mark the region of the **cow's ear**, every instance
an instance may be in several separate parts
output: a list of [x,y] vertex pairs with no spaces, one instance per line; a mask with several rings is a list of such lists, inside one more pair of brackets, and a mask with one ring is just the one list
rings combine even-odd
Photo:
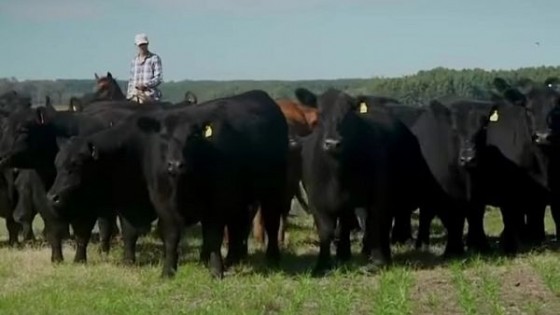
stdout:
[[529,92],[535,88],[535,82],[528,78],[523,78],[518,81],[516,85],[517,86],[519,91],[524,94],[528,94]]
[[297,88],[295,91],[295,95],[299,102],[304,105],[307,106],[315,108],[317,107],[317,97],[315,94],[308,90],[304,88]]
[[209,121],[205,121],[205,122],[193,124],[190,128],[190,137],[194,139],[212,139],[215,135],[214,125]]
[[493,81],[493,85],[496,89],[498,91],[503,93],[506,89],[511,88],[510,84],[504,79],[500,77],[496,77]]
[[503,97],[510,102],[515,105],[521,106],[525,106],[527,99],[525,95],[520,91],[518,89],[512,88],[508,88],[510,89],[505,90],[502,94]]
[[38,107],[36,110],[36,118],[37,124],[41,125],[45,125],[48,121],[48,116],[46,107]]
[[443,116],[450,117],[451,113],[449,109],[450,108],[448,108],[440,102],[436,100],[432,100],[429,105],[431,111],[435,113],[435,114],[439,116]]
[[544,82],[545,86],[549,87],[550,88],[556,88],[560,83],[560,79],[557,77],[548,77]]
[[112,72],[107,72],[106,78],[107,77],[109,79],[113,79],[113,77],[111,73]]
[[99,78],[98,74],[96,73],[94,73],[94,76],[97,81]]
[[71,97],[69,107],[69,111],[76,112],[78,112],[82,110],[81,102],[78,98],[74,97]]
[[99,151],[96,145],[95,145],[91,142],[89,142],[87,143],[89,151],[91,156],[94,160],[98,160],[99,158]]
[[47,96],[46,99],[45,103],[45,107],[46,113],[50,116],[54,115],[56,114],[56,110],[52,104],[51,99],[51,98]]
[[161,123],[157,120],[153,118],[149,117],[139,117],[137,121],[137,125],[140,130],[147,133],[156,133],[160,132],[161,128]]

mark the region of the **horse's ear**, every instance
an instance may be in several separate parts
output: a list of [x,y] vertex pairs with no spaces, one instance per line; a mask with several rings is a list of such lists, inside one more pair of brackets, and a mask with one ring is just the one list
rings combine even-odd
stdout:
[[98,80],[99,78],[98,74],[96,73],[94,73],[95,79]]
[[108,79],[112,79],[113,78],[111,73],[109,72],[107,72],[107,77]]

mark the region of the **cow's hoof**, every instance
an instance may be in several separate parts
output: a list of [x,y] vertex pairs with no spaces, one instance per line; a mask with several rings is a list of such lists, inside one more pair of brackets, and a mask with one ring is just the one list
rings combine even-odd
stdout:
[[327,275],[327,274],[330,270],[330,268],[323,268],[315,267],[311,273],[312,277],[317,278],[323,277]]
[[344,247],[346,248],[338,249],[336,254],[337,260],[339,260],[341,262],[346,262],[350,260],[352,255],[349,247]]
[[312,277],[324,277],[332,268],[332,264],[329,260],[328,262],[318,262],[312,272]]
[[104,241],[103,240],[102,245],[100,249],[101,253],[105,255],[108,255],[110,251],[110,244],[107,242]]
[[76,264],[86,264],[87,260],[85,257],[75,257],[74,262]]
[[501,243],[501,248],[504,254],[510,256],[514,256],[517,254],[518,250],[518,244],[514,241],[505,241]]
[[368,258],[368,265],[369,265],[375,268],[380,268],[382,267],[390,264],[390,259],[389,259],[378,250],[373,250],[370,254]]
[[234,266],[240,264],[242,260],[240,256],[239,258],[239,255],[229,255],[225,257],[224,264],[225,268],[230,268],[228,267]]
[[219,254],[213,253],[210,254],[209,262],[209,266],[210,272],[213,278],[219,279],[223,279],[224,273],[224,268],[222,260]]
[[167,268],[162,271],[161,278],[166,279],[170,279],[174,278],[175,274],[176,274],[176,270],[174,270],[171,268]]
[[491,247],[487,241],[485,242],[478,242],[474,243],[474,242],[469,245],[468,243],[467,245],[468,249],[475,252],[475,253],[486,254],[490,253],[492,251],[491,248]]
[[463,249],[461,248],[455,248],[457,247],[449,248],[448,246],[444,252],[443,257],[447,259],[453,259],[463,257],[465,253]]
[[280,255],[279,251],[267,251],[266,256],[266,260],[268,265],[271,266],[279,266],[281,258]]
[[56,264],[57,265],[62,263],[63,262],[63,258],[61,257],[51,257],[51,262],[52,264]]

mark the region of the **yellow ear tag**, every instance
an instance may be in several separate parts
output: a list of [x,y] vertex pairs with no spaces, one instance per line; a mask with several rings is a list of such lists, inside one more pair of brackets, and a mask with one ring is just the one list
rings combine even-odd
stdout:
[[360,104],[359,111],[362,114],[367,113],[368,111],[367,104],[365,102],[361,102]]
[[209,125],[207,125],[204,132],[204,137],[207,138],[211,137],[213,132],[212,129],[213,128]]
[[496,109],[492,114],[489,119],[492,122],[497,122],[499,118],[498,112]]

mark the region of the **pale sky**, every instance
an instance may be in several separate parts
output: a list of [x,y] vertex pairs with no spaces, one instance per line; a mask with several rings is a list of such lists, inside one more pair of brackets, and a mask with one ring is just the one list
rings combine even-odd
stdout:
[[557,65],[560,60],[560,1],[554,0],[163,0],[0,0],[0,77],[14,77],[22,79],[93,78],[93,72],[103,73],[110,71],[120,79],[127,79],[131,59],[136,52],[133,40],[135,33],[146,32],[151,40],[150,49],[163,58],[164,80],[201,79],[221,80],[238,79],[279,79],[283,80],[349,78],[366,78],[376,76],[398,76],[436,67],[462,68],[509,69],[528,66]]

